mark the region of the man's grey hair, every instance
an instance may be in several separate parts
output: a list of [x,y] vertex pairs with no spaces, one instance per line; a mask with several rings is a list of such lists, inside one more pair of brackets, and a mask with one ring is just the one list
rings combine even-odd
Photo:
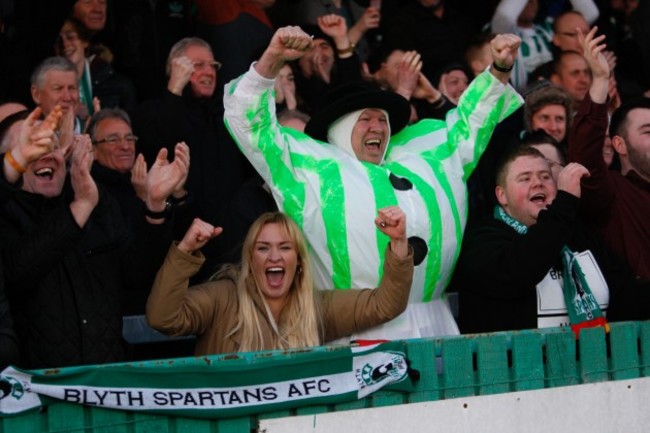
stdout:
[[123,121],[131,127],[131,121],[129,116],[125,110],[118,108],[104,108],[97,112],[93,115],[88,126],[88,134],[90,135],[92,142],[96,141],[96,131],[98,126],[103,120],[110,119],[118,119]]
[[166,67],[166,73],[169,77],[171,73],[171,65],[173,60],[184,55],[187,49],[191,46],[196,46],[204,48],[208,50],[212,53],[211,46],[204,40],[200,38],[196,37],[187,37],[180,40],[174,44],[170,50],[167,60]]
[[36,67],[31,76],[31,84],[37,88],[42,90],[45,80],[45,75],[51,71],[73,72],[73,73],[77,74],[76,66],[68,58],[58,56],[56,57],[49,57]]

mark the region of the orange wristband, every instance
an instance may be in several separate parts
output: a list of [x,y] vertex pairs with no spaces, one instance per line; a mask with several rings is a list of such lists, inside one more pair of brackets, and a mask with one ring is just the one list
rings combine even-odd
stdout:
[[16,170],[18,173],[23,174],[27,172],[27,169],[17,162],[11,153],[11,151],[7,151],[5,154],[4,158],[14,170]]

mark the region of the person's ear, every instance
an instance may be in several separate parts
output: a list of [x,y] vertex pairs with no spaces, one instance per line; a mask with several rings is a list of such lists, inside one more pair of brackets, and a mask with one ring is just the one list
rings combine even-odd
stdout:
[[616,152],[617,153],[622,156],[627,156],[627,146],[625,141],[622,137],[618,135],[614,135],[611,139],[613,148]]
[[495,188],[495,195],[499,204],[503,207],[505,207],[507,203],[507,196],[504,188],[500,186],[497,185]]
[[556,73],[552,73],[550,77],[549,78],[550,81],[557,86],[560,86],[561,88],[561,81],[559,75]]
[[482,62],[478,60],[474,59],[470,61],[470,67],[472,71],[475,75],[477,75],[482,72],[483,69],[481,68],[482,64]]
[[37,85],[32,85],[30,89],[32,98],[36,105],[39,106],[40,106],[41,101],[40,94],[40,90],[35,86]]
[[559,37],[557,33],[554,33],[552,37],[551,41],[553,45],[559,48],[560,46],[559,41]]

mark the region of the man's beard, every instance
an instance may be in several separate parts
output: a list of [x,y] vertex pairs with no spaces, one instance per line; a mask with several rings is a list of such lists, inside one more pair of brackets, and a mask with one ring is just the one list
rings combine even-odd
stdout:
[[646,180],[650,179],[650,153],[646,153],[640,152],[633,146],[627,144],[628,156],[629,162],[633,169]]

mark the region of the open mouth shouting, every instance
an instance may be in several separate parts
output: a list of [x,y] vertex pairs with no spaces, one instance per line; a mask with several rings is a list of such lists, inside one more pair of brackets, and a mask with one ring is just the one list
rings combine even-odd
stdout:
[[539,205],[546,206],[546,194],[541,192],[535,194],[530,197],[530,201],[534,203]]
[[370,138],[364,142],[364,145],[369,152],[372,153],[379,153],[381,149],[381,139],[377,138]]
[[40,194],[47,197],[54,197],[59,195],[62,190],[66,175],[65,162],[63,158],[63,154],[58,150],[47,155],[34,163],[32,168],[28,172],[23,175],[23,189],[29,192]]
[[54,173],[54,169],[50,167],[44,167],[35,171],[35,175],[40,178],[47,181],[51,181],[53,177]]
[[276,266],[274,267],[270,267],[266,269],[266,275],[267,283],[270,288],[280,288],[282,287],[285,274],[285,270],[284,267]]

